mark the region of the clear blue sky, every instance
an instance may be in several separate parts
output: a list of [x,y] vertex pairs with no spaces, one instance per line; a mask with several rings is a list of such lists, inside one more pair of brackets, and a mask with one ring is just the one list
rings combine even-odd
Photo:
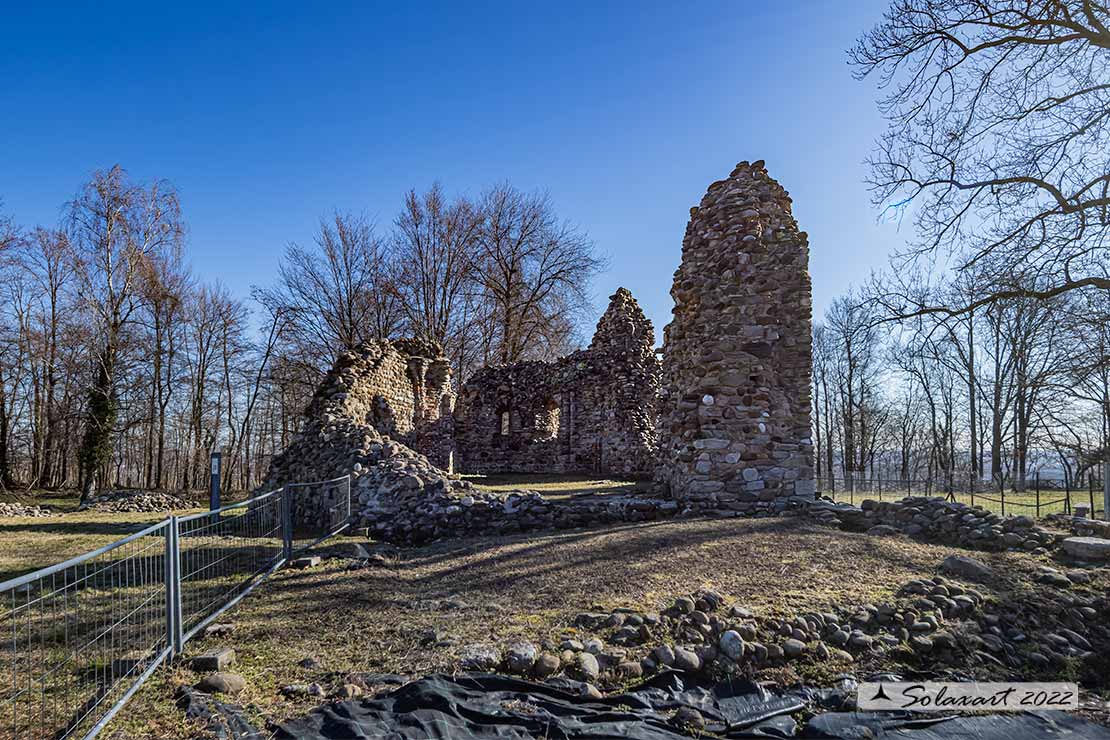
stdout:
[[844,54],[858,34],[880,20],[885,0],[842,2],[734,2],[716,3],[453,3],[435,4],[191,3],[180,9],[157,3],[17,4],[5,9],[5,43],[0,49],[3,113],[0,123],[0,194],[6,212],[25,225],[57,223],[60,207],[92,170],[120,163],[137,179],[168,178],[179,187],[189,228],[188,255],[199,276],[220,279],[239,295],[272,280],[285,243],[309,241],[320,216],[336,208],[364,213],[388,226],[406,189],[440,181],[448,191],[476,194],[485,184],[507,179],[522,189],[546,188],[561,215],[586,229],[612,265],[592,286],[598,311],[616,286],[628,286],[660,329],[670,318],[669,289],[690,207],[740,159],[762,159],[794,197],[796,218],[810,236],[816,312],[854,281],[859,282],[908,236],[908,225],[880,224],[866,192],[862,162],[881,128],[872,84],[853,81]]

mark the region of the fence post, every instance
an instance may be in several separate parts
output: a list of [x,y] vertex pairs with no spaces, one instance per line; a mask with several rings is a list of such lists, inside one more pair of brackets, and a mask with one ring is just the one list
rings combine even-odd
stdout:
[[165,529],[164,570],[165,603],[166,623],[166,645],[171,651],[171,658],[176,654],[175,599],[175,573],[174,562],[176,550],[173,540],[174,527],[173,523],[174,517],[170,516]]
[[283,540],[283,559],[287,561],[291,559],[292,553],[292,503],[291,499],[292,493],[291,486],[286,485],[280,489],[281,504],[280,511],[282,522],[281,528]]
[[[1104,501],[1103,516],[1104,520],[1110,521],[1110,460],[1106,460],[1103,465],[1103,497]],[[1092,518],[1094,518],[1094,510],[1092,506]]]
[[181,654],[183,647],[183,635],[181,593],[180,552],[179,524],[177,516],[171,516],[167,523],[166,554],[167,639],[167,643],[171,650],[171,657]]
[[1035,474],[1035,489],[1036,513],[1036,517],[1039,518],[1040,516],[1041,503],[1040,496],[1041,492],[1040,489],[1039,470]]
[[1093,471],[1089,473],[1088,481],[1089,479],[1089,496],[1090,514],[1091,518],[1095,518],[1094,493],[1094,484]]
[[221,493],[221,462],[222,456],[220,452],[212,452],[210,455],[210,511],[215,511],[219,509],[221,505],[220,501]]
[[882,475],[880,470],[878,477],[878,500],[882,502]]

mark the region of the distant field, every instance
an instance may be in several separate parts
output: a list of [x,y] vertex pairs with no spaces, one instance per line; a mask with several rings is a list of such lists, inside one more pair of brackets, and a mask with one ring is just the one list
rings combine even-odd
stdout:
[[546,474],[502,474],[498,475],[468,475],[463,477],[482,490],[501,493],[524,489],[535,491],[549,498],[565,498],[573,496],[586,495],[625,494],[649,489],[650,485],[644,482],[584,477],[580,475]]
[[[108,544],[146,526],[166,518],[169,514],[164,512],[144,513],[132,513],[77,511],[78,499],[76,494],[47,492],[41,494],[5,495],[1,500],[53,508],[58,516],[35,518],[0,518],[0,582],[40,568],[58,563]],[[200,510],[194,508],[174,513],[189,513]]]

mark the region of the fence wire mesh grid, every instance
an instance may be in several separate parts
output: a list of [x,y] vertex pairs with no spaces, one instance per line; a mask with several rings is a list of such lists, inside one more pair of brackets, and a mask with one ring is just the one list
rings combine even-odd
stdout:
[[3,602],[0,625],[3,642],[0,670],[11,678],[0,692],[0,704],[6,708],[2,736],[16,738],[76,738],[99,729],[102,712],[116,710],[127,697],[130,687],[164,661],[169,651],[167,624],[167,548],[169,522],[162,522],[104,548],[0,586]]
[[188,640],[253,589],[294,552],[294,534],[300,535],[296,549],[304,549],[343,530],[350,510],[348,477],[331,481],[293,485],[214,511],[167,519],[90,553],[0,584],[0,739],[39,740],[95,737],[150,675],[184,646]]
[[282,491],[276,491],[239,504],[228,506],[213,512],[207,512],[177,519],[177,548],[179,555],[180,613],[182,640],[188,639],[219,613],[220,608],[245,592],[258,578],[277,565],[284,555]]
[[991,482],[954,477],[948,480],[859,477],[824,477],[817,480],[818,492],[833,499],[855,504],[865,499],[896,501],[908,496],[940,497],[1006,515],[1024,515],[1039,517],[1055,514],[1075,514],[1085,509],[1092,518],[1104,514],[1103,483],[1092,476],[1078,485],[1043,482],[1035,477],[1028,480],[1020,490],[1014,490],[1011,484],[1000,486]]
[[302,551],[344,530],[349,522],[351,509],[350,478],[346,476],[326,481],[290,484],[285,487],[289,509],[287,519],[290,527],[289,538],[291,545],[290,554]]

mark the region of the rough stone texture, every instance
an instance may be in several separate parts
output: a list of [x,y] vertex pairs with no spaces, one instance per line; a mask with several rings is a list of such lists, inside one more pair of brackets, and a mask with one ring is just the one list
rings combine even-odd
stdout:
[[979,507],[947,500],[941,497],[907,497],[896,501],[863,500],[859,507],[844,503],[834,503],[822,500],[805,505],[801,510],[819,523],[861,531],[871,531],[882,524],[907,535],[984,550],[1007,550],[1043,551],[1056,545],[1057,536],[1039,526],[1028,516],[1002,516]]
[[1110,560],[1110,540],[1096,537],[1070,537],[1062,540],[1062,547],[1070,556],[1086,560],[1099,561]]
[[47,509],[36,506],[30,506],[12,502],[0,502],[0,517],[30,517],[35,518],[53,516],[54,514]]
[[461,389],[455,415],[455,438],[459,452],[459,469],[467,473],[498,473],[517,472],[566,473],[579,472],[628,476],[650,476],[653,472],[661,368],[654,351],[654,329],[629,291],[620,287],[612,297],[608,308],[600,320],[589,348],[551,362],[526,362],[480,370]]
[[158,491],[130,490],[118,490],[105,492],[90,499],[81,506],[80,510],[91,509],[110,512],[158,512],[179,510],[191,508],[196,505],[170,493]]
[[811,350],[811,294],[806,233],[798,231],[787,192],[767,174],[762,162],[741,162],[727,179],[712,184],[698,207],[692,209],[672,290],[674,318],[665,330],[661,456],[657,477],[668,484],[674,496],[705,508],[724,508],[751,513],[776,509],[775,500],[795,494],[813,495],[810,407]]
[[[260,490],[269,491],[290,483],[327,480],[351,474],[352,515],[364,510],[390,512],[403,510],[409,497],[428,498],[454,487],[465,488],[469,485],[449,480],[449,474],[390,434],[425,448],[438,459],[450,462],[450,412],[453,399],[445,360],[438,359],[439,348],[409,340],[369,342],[354,351],[343,353],[325,377],[306,410],[302,430],[282,453],[275,457]],[[308,496],[297,498],[297,521],[311,521],[334,505],[337,489],[324,487]]]
[[382,435],[402,443],[426,455],[432,463],[450,471],[452,448],[451,414],[454,404],[450,365],[437,344],[410,339],[364,343],[356,350],[343,353],[318,388],[306,412],[307,417],[326,419],[330,416],[348,418],[370,425]]

